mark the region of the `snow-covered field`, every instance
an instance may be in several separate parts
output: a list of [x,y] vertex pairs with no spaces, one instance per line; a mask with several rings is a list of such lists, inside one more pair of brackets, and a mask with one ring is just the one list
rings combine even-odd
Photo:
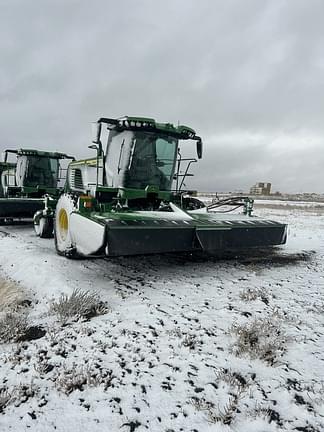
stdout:
[[255,204],[256,208],[261,207],[278,208],[282,207],[291,209],[293,208],[308,209],[315,212],[318,210],[319,211],[323,211],[324,209],[324,202],[322,201],[315,202],[305,201],[298,201],[276,200],[265,200],[257,199],[256,201],[255,199]]
[[[93,432],[192,431],[288,431],[321,432],[324,428],[324,208],[310,208],[307,202],[307,209],[300,205],[258,209],[257,214],[290,223],[288,245],[267,252],[220,259],[176,255],[71,261],[56,255],[53,241],[36,238],[30,226],[0,227],[0,315],[0,338],[5,336],[3,330],[15,313],[5,314],[16,307],[25,327],[33,326],[21,341],[0,344],[0,431],[89,431]],[[101,303],[101,315],[85,320],[61,322],[51,304],[59,299],[62,292],[69,296],[75,289],[95,291],[107,309]]]

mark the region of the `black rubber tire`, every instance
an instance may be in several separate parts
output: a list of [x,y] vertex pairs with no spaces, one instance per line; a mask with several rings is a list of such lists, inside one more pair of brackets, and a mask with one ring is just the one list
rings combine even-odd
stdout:
[[38,224],[34,224],[34,228],[37,236],[41,238],[52,238],[53,236],[53,218],[43,217],[41,217]]

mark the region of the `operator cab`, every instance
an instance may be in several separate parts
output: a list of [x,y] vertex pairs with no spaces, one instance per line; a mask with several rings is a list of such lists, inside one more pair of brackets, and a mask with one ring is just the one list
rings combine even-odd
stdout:
[[111,131],[108,140],[106,155],[106,172],[107,186],[116,188],[121,187],[136,189],[144,189],[148,186],[154,186],[157,190],[167,191],[171,190],[171,186],[174,173],[178,142],[176,138],[163,134],[159,134],[155,132],[129,131]]
[[[102,180],[97,179],[96,185],[104,185],[109,188],[120,189],[150,190],[170,192],[172,188],[172,182],[179,173],[175,174],[176,166],[179,171],[179,140],[195,140],[197,144],[197,152],[198,158],[202,158],[202,143],[200,137],[196,136],[195,131],[187,126],[177,126],[167,123],[157,123],[154,119],[134,117],[125,117],[118,119],[100,118],[96,124],[96,134],[93,140],[94,145],[89,147],[97,149],[97,165],[100,165],[100,159],[103,163],[104,169]],[[102,151],[101,134],[102,124],[106,124],[109,131],[105,155]]]
[[[41,197],[47,192],[54,192],[58,189],[63,174],[63,170],[60,161],[64,159],[75,159],[72,157],[61,153],[40,151],[29,149],[10,150],[5,150],[4,158],[4,162],[1,163],[3,167],[1,176],[2,192],[4,196],[19,196],[22,194],[27,196],[36,198]],[[16,158],[16,163],[8,162],[8,158],[10,154],[14,154]]]
[[37,187],[41,189],[46,188],[55,188],[57,187],[59,171],[59,161],[58,159],[45,156],[22,156],[17,160],[16,177],[17,186],[33,187]]

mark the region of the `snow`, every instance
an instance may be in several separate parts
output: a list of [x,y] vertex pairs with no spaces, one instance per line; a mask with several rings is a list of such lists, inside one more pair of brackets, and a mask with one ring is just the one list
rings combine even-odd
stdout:
[[324,206],[324,202],[320,201],[297,201],[289,200],[291,201],[283,200],[273,200],[275,199],[268,200],[262,199],[255,199],[255,205],[268,205],[272,207],[279,206],[285,206],[289,207],[296,206],[300,208],[317,208],[315,207],[323,208]]
[[[70,260],[56,255],[53,240],[38,239],[29,225],[0,226],[0,269],[2,277],[16,283],[32,303],[29,309],[31,324],[44,326],[46,335],[34,341],[0,344],[0,410],[3,391],[16,396],[23,384],[29,389],[30,397],[13,397],[0,412],[0,430],[7,431],[122,431],[200,431],[234,431],[238,432],[306,431],[318,432],[324,430],[324,297],[324,213],[322,209],[291,205],[270,208],[257,208],[255,213],[263,217],[288,223],[288,244],[265,253],[257,252],[222,259],[177,255],[86,260]],[[241,325],[266,317],[278,321],[287,339],[285,349],[272,364],[248,354],[235,352],[236,337],[231,330],[233,324]],[[86,321],[70,322],[62,326],[55,314],[50,311],[50,303],[62,293],[71,294],[74,288],[95,291],[109,306],[109,312]],[[108,372],[112,374],[111,382],[96,380],[66,395],[59,384],[68,380],[67,373],[74,370],[79,375],[88,371],[93,374]],[[230,424],[225,424],[220,417],[235,394],[239,396]],[[253,300],[244,300],[242,294],[248,290],[264,292],[267,299],[258,296]],[[240,390],[235,375],[247,382]],[[54,367],[46,373],[41,364],[49,364]]]

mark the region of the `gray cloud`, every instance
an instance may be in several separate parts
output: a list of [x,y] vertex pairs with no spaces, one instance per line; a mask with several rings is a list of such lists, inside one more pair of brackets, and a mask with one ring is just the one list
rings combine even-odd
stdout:
[[21,0],[3,0],[0,6],[0,109],[1,151],[6,147],[33,147],[51,150],[63,150],[81,156],[87,155],[91,131],[90,122],[100,116],[141,115],[155,117],[161,121],[180,122],[194,127],[205,140],[205,159],[194,170],[196,174],[195,185],[203,189],[214,190],[246,189],[256,181],[271,181],[279,190],[323,192],[324,140],[324,57],[323,53],[324,33],[322,22],[324,3],[320,0],[271,1],[259,0],[236,1],[196,0],[155,1],[143,0],[118,2],[101,0],[91,2],[72,0],[34,0],[27,3]]

